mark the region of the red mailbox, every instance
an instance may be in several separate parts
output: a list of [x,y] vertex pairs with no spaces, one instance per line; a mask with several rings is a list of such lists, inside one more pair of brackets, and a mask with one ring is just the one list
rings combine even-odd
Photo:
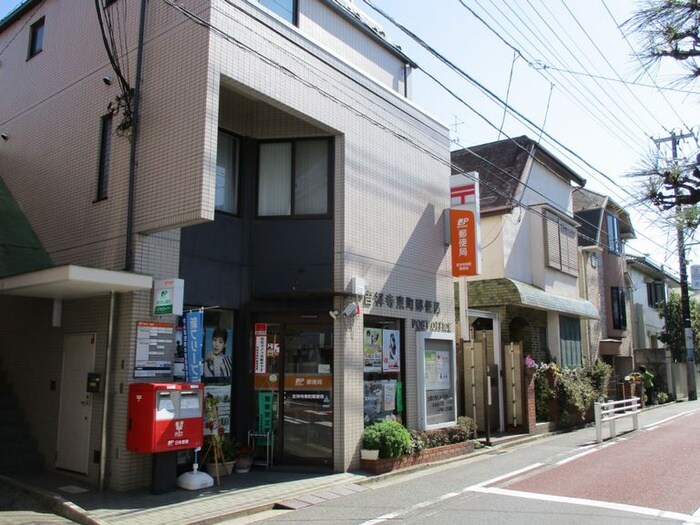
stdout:
[[134,383],[129,385],[128,412],[128,424],[126,446],[129,451],[145,453],[156,453],[196,448],[203,444],[203,385],[182,383]]

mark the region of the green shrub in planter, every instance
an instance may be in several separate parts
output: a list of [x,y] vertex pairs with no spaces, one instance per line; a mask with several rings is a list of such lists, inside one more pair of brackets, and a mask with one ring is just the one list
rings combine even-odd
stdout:
[[377,422],[365,428],[362,435],[362,446],[366,449],[374,449],[379,450],[379,458],[399,457],[410,452],[412,443],[409,431],[402,425],[395,421],[387,420]]

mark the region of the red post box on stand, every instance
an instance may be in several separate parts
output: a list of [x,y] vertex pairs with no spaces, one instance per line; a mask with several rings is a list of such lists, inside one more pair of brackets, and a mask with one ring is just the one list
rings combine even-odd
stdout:
[[178,383],[134,383],[129,385],[128,410],[128,422],[126,444],[127,451],[153,454],[152,473],[152,492],[157,494],[176,489],[177,451],[196,448],[203,445],[203,426],[204,386],[200,384]]
[[131,383],[129,387],[127,443],[127,450],[142,453],[158,453],[197,448],[203,444],[203,385],[183,383]]

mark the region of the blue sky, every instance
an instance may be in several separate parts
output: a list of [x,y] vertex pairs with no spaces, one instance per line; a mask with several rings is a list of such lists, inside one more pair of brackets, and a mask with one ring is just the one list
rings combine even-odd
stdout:
[[[670,132],[698,131],[700,123],[700,85],[675,85],[682,71],[673,61],[645,71],[631,51],[641,46],[638,36],[623,32],[619,27],[641,4],[632,0],[515,0],[511,2],[488,2],[473,0],[353,0],[355,5],[380,24],[389,38],[422,68],[413,75],[414,102],[451,128],[454,149],[526,134],[543,145],[588,181],[586,187],[609,196],[630,211],[638,239],[629,243],[628,254],[649,254],[656,262],[676,269],[675,234],[665,219],[649,207],[636,203],[640,181],[626,176],[656,151],[653,140],[669,136]],[[369,2],[385,12],[470,76],[470,81],[458,75],[380,13],[372,9]],[[20,2],[16,0],[0,0],[0,17],[4,17]],[[699,146],[691,140],[681,143],[680,154],[695,155]],[[435,77],[459,97],[459,101],[428,77]],[[700,251],[691,249],[690,263],[700,263]],[[657,154],[670,157],[667,144]],[[513,109],[504,114],[503,101]]]

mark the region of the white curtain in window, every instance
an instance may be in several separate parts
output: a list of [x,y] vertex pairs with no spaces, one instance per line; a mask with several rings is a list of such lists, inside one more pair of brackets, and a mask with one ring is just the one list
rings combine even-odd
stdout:
[[218,136],[215,199],[215,209],[230,213],[237,213],[237,139],[226,133],[219,132]]
[[328,143],[325,139],[316,141],[301,141],[296,144],[295,167],[295,202],[294,209],[295,215],[315,215],[327,213],[328,190]]
[[259,182],[258,197],[258,215],[263,216],[291,215],[291,170],[292,148],[291,143],[267,143],[260,145]]

